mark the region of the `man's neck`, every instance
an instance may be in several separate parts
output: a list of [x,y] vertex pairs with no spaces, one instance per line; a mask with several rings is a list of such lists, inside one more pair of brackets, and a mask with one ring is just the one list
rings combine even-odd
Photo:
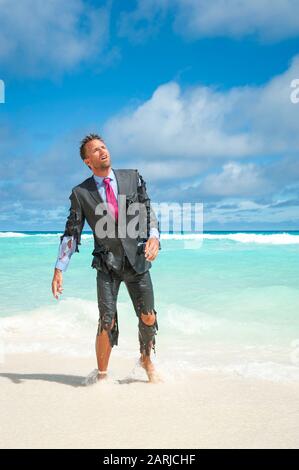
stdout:
[[100,170],[102,169],[94,170],[93,169],[93,174],[100,177],[105,177],[109,175],[111,168],[111,166],[108,166],[110,167]]

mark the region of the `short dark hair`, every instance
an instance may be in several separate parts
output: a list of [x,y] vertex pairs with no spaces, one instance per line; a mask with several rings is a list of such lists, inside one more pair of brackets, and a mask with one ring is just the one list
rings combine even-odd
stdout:
[[99,140],[104,143],[105,143],[102,137],[97,134],[95,134],[91,133],[83,138],[80,144],[80,155],[83,161],[86,157],[85,150],[85,145],[90,141],[95,140]]

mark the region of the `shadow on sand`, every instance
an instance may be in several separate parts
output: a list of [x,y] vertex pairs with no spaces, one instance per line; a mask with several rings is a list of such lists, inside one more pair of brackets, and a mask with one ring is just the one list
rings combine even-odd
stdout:
[[[35,373],[31,374],[9,373],[0,373],[0,377],[6,378],[12,381],[13,383],[18,384],[22,383],[28,380],[35,380],[40,381],[53,382],[74,387],[83,387],[85,388],[90,386],[83,383],[86,377],[82,376],[69,375],[61,374],[49,374]],[[129,384],[139,382],[143,383],[147,383],[147,380],[143,380],[126,377],[128,378],[120,379],[116,380],[115,383],[122,384]]]

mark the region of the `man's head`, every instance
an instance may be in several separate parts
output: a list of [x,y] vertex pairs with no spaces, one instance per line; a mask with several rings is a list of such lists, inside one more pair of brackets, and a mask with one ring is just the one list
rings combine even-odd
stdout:
[[110,154],[103,140],[99,135],[95,134],[89,134],[81,141],[80,148],[80,155],[85,164],[95,173],[99,171],[108,169],[111,165]]

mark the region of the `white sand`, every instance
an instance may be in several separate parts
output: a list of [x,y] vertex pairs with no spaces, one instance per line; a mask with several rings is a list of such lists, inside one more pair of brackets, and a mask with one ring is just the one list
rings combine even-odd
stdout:
[[177,382],[168,379],[162,384],[148,384],[144,373],[141,381],[131,381],[125,380],[134,365],[134,361],[112,356],[110,363],[113,379],[88,387],[80,387],[80,382],[95,366],[95,358],[79,359],[37,353],[7,356],[0,366],[0,448],[149,448],[299,448],[299,384],[276,383],[264,380],[245,379],[241,377],[210,374],[193,374],[180,377]]

